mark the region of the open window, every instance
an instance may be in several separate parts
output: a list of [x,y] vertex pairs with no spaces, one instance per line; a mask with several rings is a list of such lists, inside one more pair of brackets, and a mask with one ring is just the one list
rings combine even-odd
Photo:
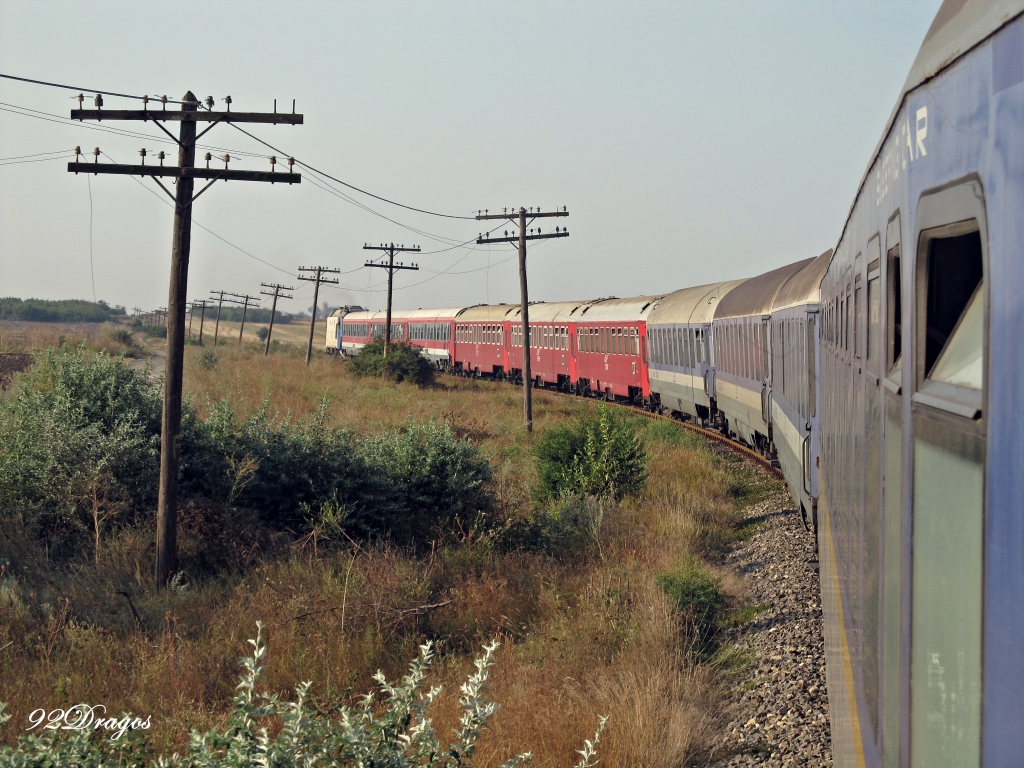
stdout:
[[984,379],[985,327],[985,290],[981,231],[978,220],[974,218],[923,231],[919,241],[918,282],[918,400],[925,398],[929,405],[974,418],[981,416],[981,402]]

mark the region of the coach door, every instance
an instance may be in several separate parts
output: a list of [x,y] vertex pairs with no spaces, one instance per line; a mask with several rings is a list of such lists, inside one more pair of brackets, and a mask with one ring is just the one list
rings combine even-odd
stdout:
[[910,749],[912,766],[978,766],[980,761],[983,572],[986,438],[985,389],[987,308],[985,256],[987,237],[981,184],[974,180],[922,197],[916,218],[918,233],[914,263],[912,439],[913,457]]
[[865,701],[871,727],[877,744],[878,728],[880,672],[879,665],[880,626],[881,556],[882,539],[881,528],[881,346],[880,342],[881,320],[881,259],[880,236],[876,235],[868,241],[865,253],[864,294],[860,303],[863,317],[857,320],[863,325],[857,336],[862,336],[864,417],[863,457],[864,487],[863,493],[864,527],[864,611],[863,660]]
[[[882,763],[885,768],[898,768],[901,764],[900,720],[904,670],[902,585],[906,518],[903,514],[903,441],[902,351],[903,305],[901,265],[900,218],[898,214],[888,225],[885,244],[885,257],[880,265],[884,272],[885,298],[884,302],[885,332],[881,354],[884,365],[882,392],[884,403],[882,512],[882,532],[882,706]],[[872,282],[869,276],[869,307],[872,306],[871,291]]]

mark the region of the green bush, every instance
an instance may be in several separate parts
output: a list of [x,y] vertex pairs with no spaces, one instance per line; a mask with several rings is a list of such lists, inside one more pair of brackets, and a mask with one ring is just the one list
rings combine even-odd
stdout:
[[18,518],[27,529],[52,541],[57,549],[80,546],[89,534],[98,550],[103,524],[130,519],[132,514],[155,503],[162,401],[160,383],[101,352],[89,361],[83,349],[73,350],[49,350],[31,372],[20,377],[15,397],[0,402],[0,518]]
[[699,653],[705,653],[712,649],[718,626],[718,620],[727,603],[720,579],[713,575],[702,563],[692,558],[686,558],[672,571],[658,574],[656,578],[658,584],[672,600],[691,632],[695,650]]
[[582,412],[569,423],[545,431],[534,450],[538,463],[538,497],[543,502],[569,494],[597,497],[609,496],[617,500],[641,492],[647,480],[647,457],[643,442],[633,421],[599,403],[596,412]]
[[494,502],[488,486],[493,474],[490,464],[469,439],[459,439],[448,422],[416,424],[410,420],[404,427],[364,438],[359,447],[359,458],[368,477],[361,496],[354,501],[350,524],[362,535],[381,535],[388,532],[396,541],[407,544],[423,543],[446,531],[475,524],[480,515],[490,511]]
[[[472,526],[492,509],[490,464],[471,441],[458,438],[448,424],[415,424],[359,438],[348,430],[327,426],[327,399],[308,418],[295,422],[271,415],[266,401],[249,419],[239,422],[229,400],[208,404],[208,418],[201,421],[191,403],[183,403],[179,491],[182,499],[211,500],[219,509],[249,509],[271,528],[296,532],[321,528],[344,509],[343,523],[354,536],[391,538],[402,545],[421,545],[456,528]],[[84,349],[49,351],[30,373],[20,376],[13,396],[0,401],[0,525],[12,522],[46,542],[52,554],[71,557],[91,542],[98,554],[103,533],[112,526],[149,524],[156,504],[163,384],[105,354],[89,356]]]
[[146,336],[153,338],[167,338],[167,327],[164,325],[153,325],[146,327],[145,332]]
[[82,300],[63,300],[21,299],[10,297],[0,299],[0,319],[43,322],[103,322],[125,314],[124,308],[112,308],[102,300],[94,303]]
[[[372,766],[395,768],[471,768],[481,734],[499,707],[488,699],[488,680],[498,642],[486,646],[460,690],[461,719],[450,743],[443,747],[427,713],[442,692],[441,686],[426,687],[427,674],[435,657],[431,643],[423,644],[404,679],[390,684],[381,672],[374,677],[381,689],[362,696],[354,707],[343,706],[333,713],[309,704],[310,681],[297,686],[295,702],[282,701],[277,694],[256,691],[267,657],[260,624],[251,655],[240,660],[243,671],[231,715],[224,729],[192,733],[185,754],[162,755],[154,765],[220,768],[293,767],[319,765],[341,768]],[[97,738],[89,728],[68,728],[21,736],[16,747],[0,747],[0,768],[28,768],[32,766],[80,766],[84,768],[138,765],[145,747],[129,736],[115,741],[116,725],[109,736],[101,729],[94,729],[104,735]],[[593,768],[597,763],[597,749],[607,718],[602,717],[593,740],[586,740],[576,768]],[[523,753],[503,763],[501,768],[516,768],[531,761],[531,753]],[[10,720],[0,703],[0,724]],[[67,723],[74,726],[85,720],[70,716]],[[130,714],[120,721],[131,722]]]
[[214,350],[210,349],[204,349],[196,354],[196,362],[198,366],[204,370],[212,370],[216,368],[219,362],[218,356]]
[[436,370],[434,365],[422,355],[416,346],[393,340],[389,346],[387,358],[384,357],[384,338],[378,338],[363,347],[350,364],[352,373],[360,377],[380,377],[397,382],[405,381],[421,386],[428,386],[434,382]]
[[266,326],[261,326],[257,328],[256,334],[259,340],[265,342],[265,341],[269,334],[269,328]]

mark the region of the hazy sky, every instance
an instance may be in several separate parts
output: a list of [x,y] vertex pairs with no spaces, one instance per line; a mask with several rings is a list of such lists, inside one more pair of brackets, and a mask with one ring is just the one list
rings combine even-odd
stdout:
[[[940,0],[640,2],[71,2],[0,0],[0,71],[6,74],[133,94],[232,96],[234,110],[268,110],[297,102],[304,126],[256,126],[248,129],[286,152],[348,183],[408,205],[461,216],[506,206],[568,206],[570,237],[530,248],[531,300],[552,300],[661,293],[694,284],[753,275],[821,252],[835,244],[853,195]],[[139,148],[172,151],[157,129],[137,123],[102,124],[147,133],[147,140],[0,112],[0,296],[91,299],[90,224],[96,298],[145,309],[166,305],[172,216],[167,199],[151,180],[67,174],[65,157],[35,163],[6,159],[96,145],[119,163],[137,162]],[[195,204],[194,219],[224,239],[194,228],[189,286],[190,299],[214,289],[256,293],[261,281],[291,283],[298,264],[340,267],[344,287],[321,292],[330,303],[383,307],[383,271],[363,269],[365,242],[392,241],[435,251],[476,237],[480,224],[418,214],[345,190],[372,213],[314,185],[308,172],[299,186],[219,182]],[[396,277],[396,308],[519,300],[514,252],[496,247],[457,248],[417,258],[423,269]],[[68,91],[0,80],[0,109],[25,108],[66,118],[75,103]],[[229,150],[270,153],[230,126],[217,126],[204,140]],[[313,290],[304,283],[285,310],[307,310]],[[270,169],[263,157],[233,160],[232,168]],[[108,96],[105,108],[132,108],[139,103]]]

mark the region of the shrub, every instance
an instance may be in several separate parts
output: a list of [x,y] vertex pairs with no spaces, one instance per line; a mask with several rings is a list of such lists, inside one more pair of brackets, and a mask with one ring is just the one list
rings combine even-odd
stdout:
[[726,606],[726,597],[722,590],[721,580],[712,574],[705,566],[695,559],[686,557],[673,571],[660,573],[656,578],[658,584],[671,599],[691,631],[695,650],[699,653],[706,653],[712,648],[717,629],[718,618]]
[[218,354],[214,350],[206,349],[202,349],[196,356],[196,361],[200,368],[204,370],[212,370],[216,368],[219,362]]
[[479,515],[491,509],[493,500],[488,485],[493,473],[490,464],[469,439],[459,439],[448,422],[416,424],[410,420],[404,427],[364,438],[358,452],[368,477],[373,479],[353,506],[351,525],[362,535],[380,535],[387,532],[399,543],[420,544],[460,525],[472,526]]
[[350,364],[352,372],[359,377],[380,377],[397,382],[407,381],[420,386],[433,384],[436,370],[434,365],[422,355],[417,347],[403,342],[393,341],[389,346],[387,358],[384,357],[384,338],[378,338],[363,347]]
[[[221,509],[241,508],[253,512],[274,529],[296,532],[312,529],[316,535],[337,539],[342,524],[355,535],[391,538],[405,545],[421,545],[460,526],[472,526],[492,508],[490,464],[471,441],[459,438],[447,423],[409,424],[357,439],[349,430],[327,426],[327,398],[308,418],[296,422],[270,415],[267,401],[248,419],[240,423],[228,399],[208,405],[208,418],[203,422],[189,402],[183,403],[180,442],[180,498],[208,499]],[[14,522],[51,545],[51,554],[72,555],[91,540],[98,556],[103,531],[112,524],[147,523],[156,503],[162,403],[161,383],[105,354],[89,356],[82,349],[49,351],[31,372],[20,377],[15,395],[0,402],[0,524]]]
[[[389,683],[380,671],[375,677],[381,693],[369,692],[353,707],[342,706],[333,714],[313,707],[307,702],[311,681],[297,686],[295,702],[282,702],[279,696],[256,691],[266,655],[260,623],[256,640],[249,640],[254,653],[240,661],[243,671],[231,715],[225,729],[192,734],[186,753],[160,757],[157,766],[221,766],[233,768],[324,766],[387,766],[391,768],[471,768],[479,739],[498,706],[487,698],[488,682],[498,642],[485,646],[483,654],[475,659],[474,670],[460,688],[462,716],[451,743],[443,747],[427,715],[429,708],[442,692],[440,686],[424,687],[435,654],[430,643],[424,644],[405,677],[397,684]],[[88,729],[72,729],[71,735],[62,735],[60,729],[21,737],[17,746],[0,748],[0,766],[92,766],[137,764],[130,741],[118,756],[118,742],[97,743]],[[593,768],[597,763],[597,749],[607,718],[602,717],[593,741],[586,740],[576,768]],[[530,762],[532,755],[525,752],[505,762],[501,768],[515,768]],[[9,719],[0,703],[0,724]]]
[[612,411],[600,403],[595,413],[583,412],[568,424],[546,430],[534,450],[538,463],[538,497],[543,501],[569,494],[599,497],[610,496],[618,500],[641,491],[647,480],[647,455],[642,441],[632,421]]
[[146,327],[145,332],[146,336],[154,338],[167,338],[167,327],[164,325],[153,325]]
[[18,518],[29,530],[65,547],[81,544],[83,535],[90,531],[97,553],[103,524],[150,505],[155,499],[155,482],[158,463],[159,429],[162,403],[159,383],[102,352],[89,361],[83,348],[74,350],[48,350],[40,364],[21,378],[15,397],[0,403],[0,518]]
[[265,342],[265,341],[269,334],[269,329],[265,326],[261,326],[257,328],[256,334],[259,340]]

